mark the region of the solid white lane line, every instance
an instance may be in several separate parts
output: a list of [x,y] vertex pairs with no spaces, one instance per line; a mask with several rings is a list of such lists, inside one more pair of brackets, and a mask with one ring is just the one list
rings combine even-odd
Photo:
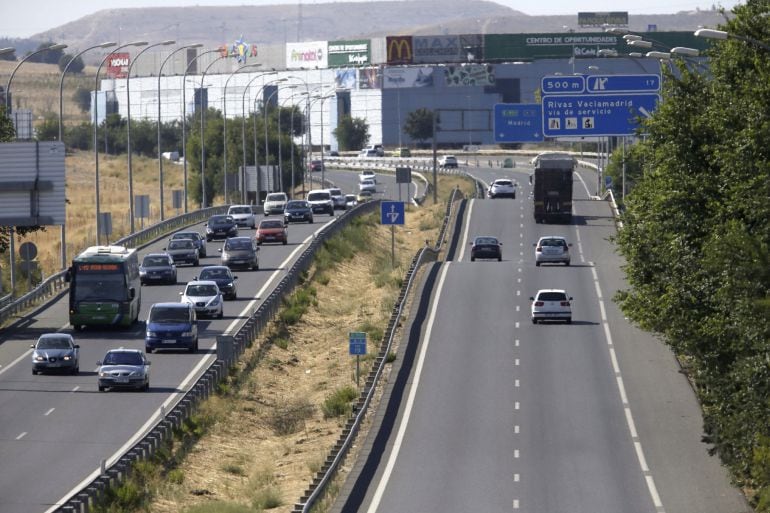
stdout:
[[457,261],[463,261],[465,253],[466,246],[468,245],[468,236],[470,221],[475,200],[471,199],[468,205],[468,212],[466,216],[467,222],[464,223],[463,232],[461,239],[461,243],[460,254]]
[[402,419],[387,462],[368,509],[367,513],[376,513],[387,485],[394,468],[404,438],[419,385],[422,371],[424,365],[427,352],[431,339],[432,331],[446,276],[452,262],[446,262],[443,267],[429,317],[424,339],[421,346],[412,384],[410,388]]
[[2,374],[9,369],[29,356],[33,351],[32,349],[29,349],[20,356],[5,367],[0,369],[0,375]]

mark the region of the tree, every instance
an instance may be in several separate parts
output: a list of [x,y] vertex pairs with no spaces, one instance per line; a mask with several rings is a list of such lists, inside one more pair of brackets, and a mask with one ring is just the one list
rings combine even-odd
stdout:
[[73,95],[73,99],[76,103],[82,112],[86,112],[90,111],[91,107],[91,95],[92,93],[90,89],[83,87],[78,87]]
[[420,108],[408,114],[403,127],[404,132],[413,139],[422,142],[433,138],[433,111],[426,108]]
[[338,121],[338,126],[332,131],[338,141],[340,149],[344,151],[355,150],[364,147],[368,143],[370,136],[368,132],[368,125],[364,119],[360,118],[353,118],[350,116],[344,116]]
[[83,61],[80,55],[73,60],[73,56],[70,54],[62,54],[62,55],[58,62],[59,69],[63,72],[69,63],[68,72],[75,73],[80,73],[84,70],[85,66]]
[[36,139],[40,141],[54,141],[58,140],[59,123],[58,116],[51,113],[45,115],[45,117],[42,123],[39,124],[36,128]]
[[[63,56],[63,49],[58,49],[54,50],[43,51],[29,58],[28,62],[32,62],[54,64],[58,64]],[[40,51],[53,45],[52,41],[39,44],[35,51]],[[34,52],[29,52],[30,54]]]
[[0,60],[14,61],[17,60],[15,53],[16,52],[11,52],[4,54],[0,55]]
[[646,138],[633,153],[642,170],[632,191],[627,195],[622,230],[616,235],[618,246],[627,263],[624,269],[630,287],[616,297],[627,316],[643,327],[659,333],[687,365],[688,375],[693,379],[703,407],[705,436],[732,471],[735,479],[756,492],[757,511],[770,512],[770,426],[767,422],[767,398],[770,394],[770,366],[766,355],[770,353],[770,202],[766,201],[770,193],[770,126],[760,113],[770,111],[770,57],[762,46],[749,42],[770,40],[770,26],[764,21],[770,11],[766,2],[751,0],[733,10],[735,16],[721,28],[736,36],[711,46],[709,75],[699,75],[680,64],[677,73],[666,72],[660,105],[644,127]]

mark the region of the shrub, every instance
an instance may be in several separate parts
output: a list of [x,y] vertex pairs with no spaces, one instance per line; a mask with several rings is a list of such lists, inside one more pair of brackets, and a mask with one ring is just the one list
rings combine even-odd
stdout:
[[351,401],[356,398],[358,394],[354,388],[350,386],[347,386],[337,390],[333,394],[326,398],[323,404],[322,409],[325,418],[338,417],[349,414],[352,410]]

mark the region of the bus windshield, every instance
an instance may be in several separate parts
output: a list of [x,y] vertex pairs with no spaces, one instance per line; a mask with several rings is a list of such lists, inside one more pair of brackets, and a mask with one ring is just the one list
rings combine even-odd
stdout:
[[124,274],[110,273],[80,273],[76,275],[73,289],[75,301],[124,301],[128,299],[125,278]]

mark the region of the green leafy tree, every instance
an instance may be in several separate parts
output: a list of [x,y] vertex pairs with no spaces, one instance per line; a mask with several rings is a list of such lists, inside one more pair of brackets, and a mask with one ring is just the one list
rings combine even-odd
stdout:
[[[707,439],[740,482],[757,491],[759,511],[770,512],[770,473],[758,471],[758,464],[770,463],[770,425],[767,421],[767,402],[770,395],[770,307],[770,162],[770,127],[763,113],[770,112],[770,54],[760,45],[731,38],[711,46],[709,74],[698,74],[680,63],[678,73],[665,73],[662,101],[645,126],[646,138],[631,154],[639,164],[622,218],[624,226],[615,239],[626,261],[625,272],[630,287],[616,296],[625,313],[641,326],[660,334],[686,364],[702,402]],[[733,9],[735,16],[722,28],[731,34],[759,41],[770,41],[769,4],[751,0]]]
[[13,61],[17,60],[15,53],[16,52],[11,52],[4,54],[0,55],[0,60]]
[[425,142],[433,137],[433,111],[426,108],[420,108],[408,114],[403,126],[403,131],[413,139],[419,142]]
[[[52,64],[58,64],[63,56],[63,49],[59,49],[55,50],[51,50],[43,51],[29,58],[28,62],[32,62]],[[38,51],[52,46],[52,42],[40,43],[35,51]]]
[[58,140],[59,123],[58,116],[51,113],[45,115],[45,117],[42,123],[38,124],[35,130],[37,140],[42,141],[53,141]]
[[81,112],[89,112],[91,107],[91,89],[83,87],[78,87],[73,94],[73,99],[78,106]]
[[332,131],[338,141],[340,149],[344,151],[356,150],[364,147],[368,143],[370,136],[368,131],[369,127],[365,120],[361,118],[353,118],[350,116],[344,116],[338,122],[337,127]]
[[62,54],[62,55],[58,62],[59,69],[63,72],[69,63],[68,73],[82,73],[85,67],[85,64],[80,56],[76,57],[73,61],[73,55],[69,54]]

